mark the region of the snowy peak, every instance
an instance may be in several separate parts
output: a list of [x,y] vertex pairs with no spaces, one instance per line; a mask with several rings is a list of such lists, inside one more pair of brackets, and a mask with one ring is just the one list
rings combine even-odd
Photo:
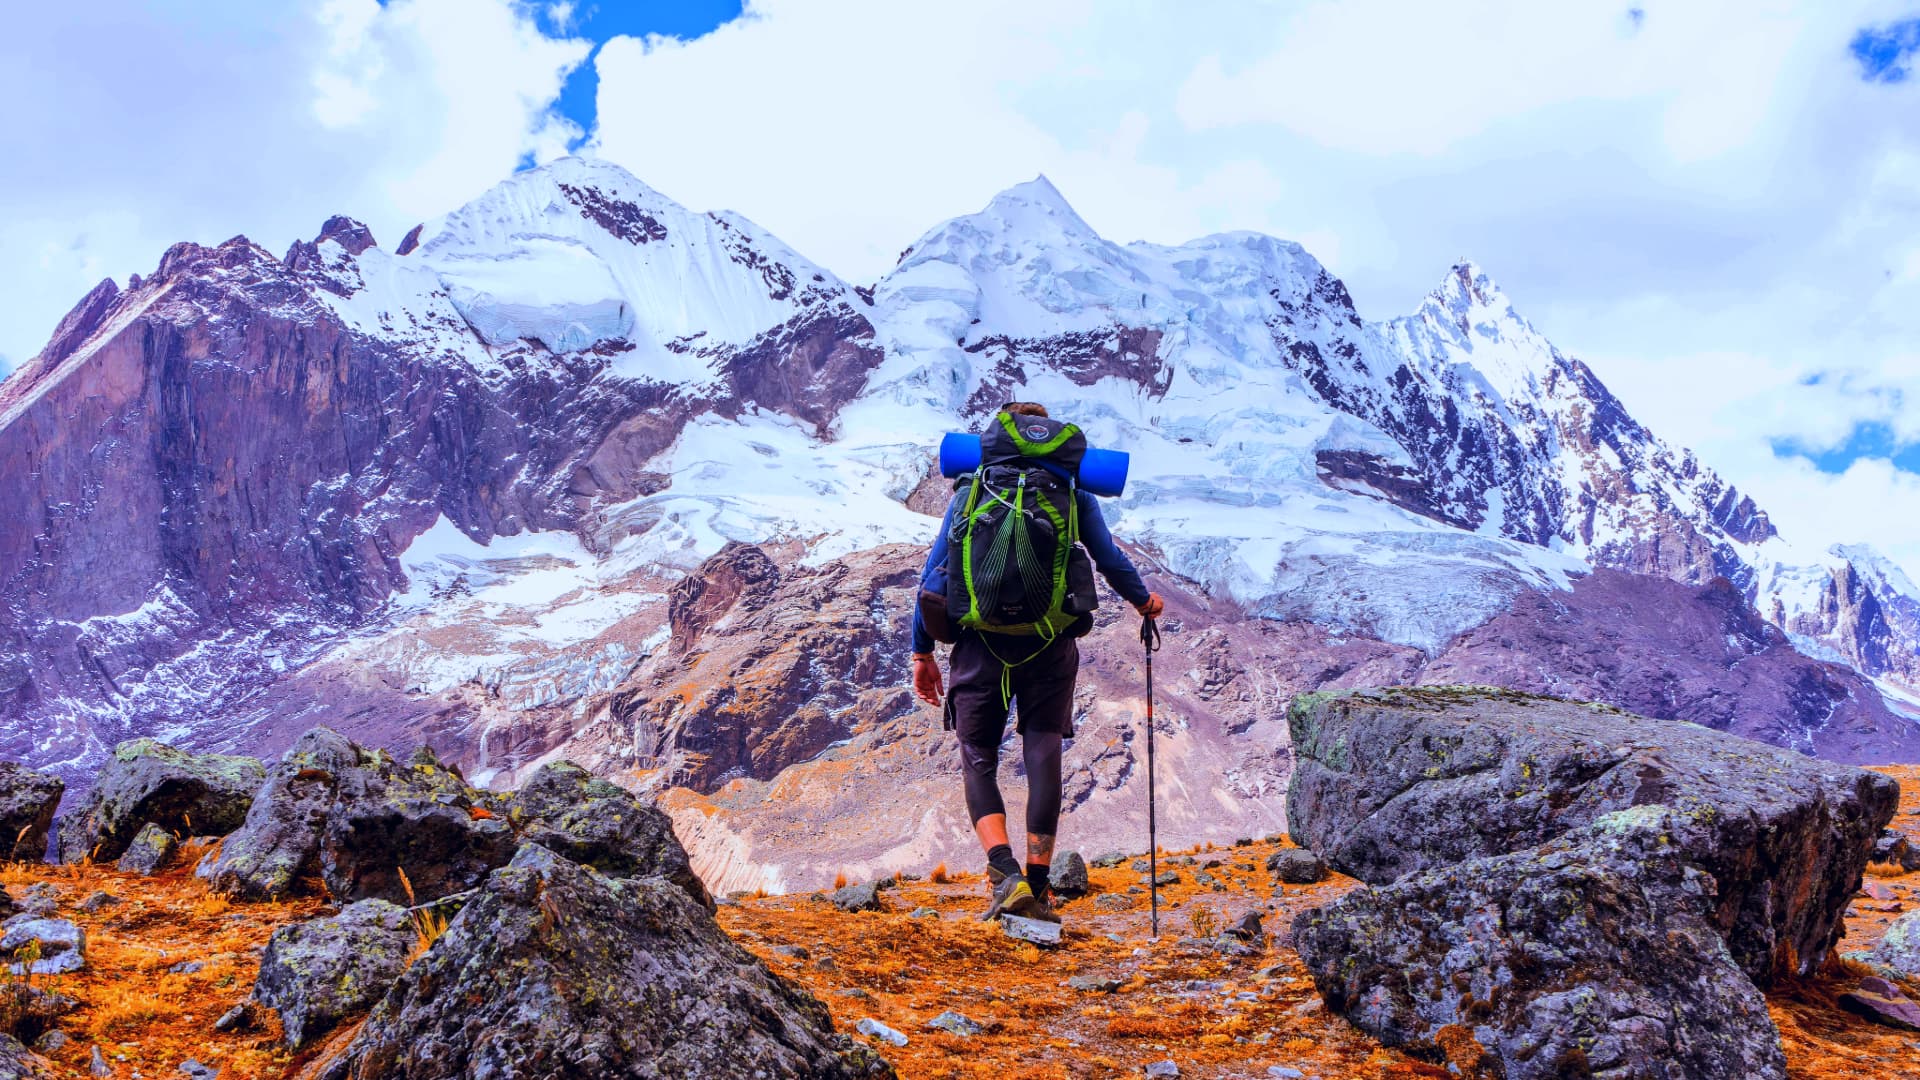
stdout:
[[997,194],[977,217],[994,221],[1005,230],[1033,239],[1068,236],[1099,240],[1098,234],[1082,219],[1048,178],[1042,174],[1029,181],[1011,187]]

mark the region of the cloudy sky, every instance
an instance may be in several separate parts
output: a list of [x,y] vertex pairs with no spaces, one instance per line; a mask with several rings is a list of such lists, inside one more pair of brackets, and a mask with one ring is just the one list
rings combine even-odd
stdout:
[[515,169],[574,149],[612,159],[694,208],[735,208],[849,279],[872,280],[931,223],[981,206],[997,190],[1043,172],[1110,239],[1175,242],[1220,229],[1255,229],[1300,241],[1344,278],[1368,317],[1409,312],[1458,257],[1474,258],[1561,348],[1588,361],[1641,418],[1751,491],[1796,541],[1874,541],[1920,578],[1920,72],[1920,2],[1375,2],[784,0],[612,3],[511,0],[120,0],[22,8],[0,46],[0,139],[14,151],[0,185],[0,370],[35,353],[63,312],[100,278],[150,271],[169,243],[246,234],[278,251],[336,211],[362,218],[390,245],[412,224],[457,206]]

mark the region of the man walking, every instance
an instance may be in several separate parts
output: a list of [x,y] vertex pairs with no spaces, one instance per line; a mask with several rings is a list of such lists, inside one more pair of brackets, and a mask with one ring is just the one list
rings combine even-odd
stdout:
[[[987,858],[993,900],[986,917],[1007,913],[1058,921],[1048,902],[1049,877],[1061,806],[1063,740],[1072,737],[1073,696],[1079,661],[1077,639],[1092,630],[1092,581],[1072,572],[1081,545],[1113,589],[1146,618],[1157,618],[1164,605],[1111,537],[1095,498],[1069,480],[1085,444],[1075,427],[1051,421],[1044,406],[1017,402],[1004,405],[983,436],[983,462],[972,482],[958,489],[928,555],[912,626],[913,686],[919,699],[940,708],[944,686],[933,650],[935,635],[950,643],[951,692],[945,696],[944,725],[957,733],[967,808]],[[1026,866],[1014,860],[996,774],[1006,721],[1015,701],[1028,784]]]

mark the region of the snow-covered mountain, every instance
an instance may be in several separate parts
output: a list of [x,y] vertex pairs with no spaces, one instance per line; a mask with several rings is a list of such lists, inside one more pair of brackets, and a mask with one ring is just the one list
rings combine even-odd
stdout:
[[[568,158],[515,176],[387,251],[345,217],[278,258],[240,237],[214,248],[177,244],[149,278],[100,285],[0,391],[0,472],[19,495],[0,527],[0,753],[79,766],[136,731],[209,745],[271,748],[316,721],[377,741],[429,740],[479,774],[504,778],[562,752],[644,785],[688,788],[688,800],[831,773],[846,749],[934,744],[901,688],[903,591],[945,495],[930,448],[1011,398],[1042,400],[1133,460],[1133,479],[1107,516],[1177,605],[1195,660],[1173,691],[1197,806],[1232,801],[1229,824],[1273,812],[1286,763],[1277,703],[1304,686],[1480,676],[1692,718],[1851,760],[1920,755],[1920,734],[1881,699],[1920,697],[1920,589],[1866,547],[1799,552],[1746,496],[1635,421],[1586,366],[1548,343],[1476,266],[1454,266],[1414,314],[1380,323],[1361,318],[1340,282],[1296,244],[1243,232],[1169,246],[1103,240],[1040,178],[925,233],[872,288],[851,287],[737,215],[688,211],[607,162]],[[1135,782],[1123,722],[1127,668],[1089,663],[1088,727],[1111,711],[1112,745],[1083,740],[1088,799]],[[742,820],[768,821],[764,791],[700,809],[709,857],[767,865]]]

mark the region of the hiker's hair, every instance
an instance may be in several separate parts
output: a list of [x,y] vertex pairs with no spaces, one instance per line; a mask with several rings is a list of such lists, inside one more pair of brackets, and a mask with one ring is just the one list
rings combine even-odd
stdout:
[[1036,403],[1022,402],[1009,402],[1001,407],[1001,412],[1013,415],[1025,415],[1045,418],[1049,415],[1045,406]]

